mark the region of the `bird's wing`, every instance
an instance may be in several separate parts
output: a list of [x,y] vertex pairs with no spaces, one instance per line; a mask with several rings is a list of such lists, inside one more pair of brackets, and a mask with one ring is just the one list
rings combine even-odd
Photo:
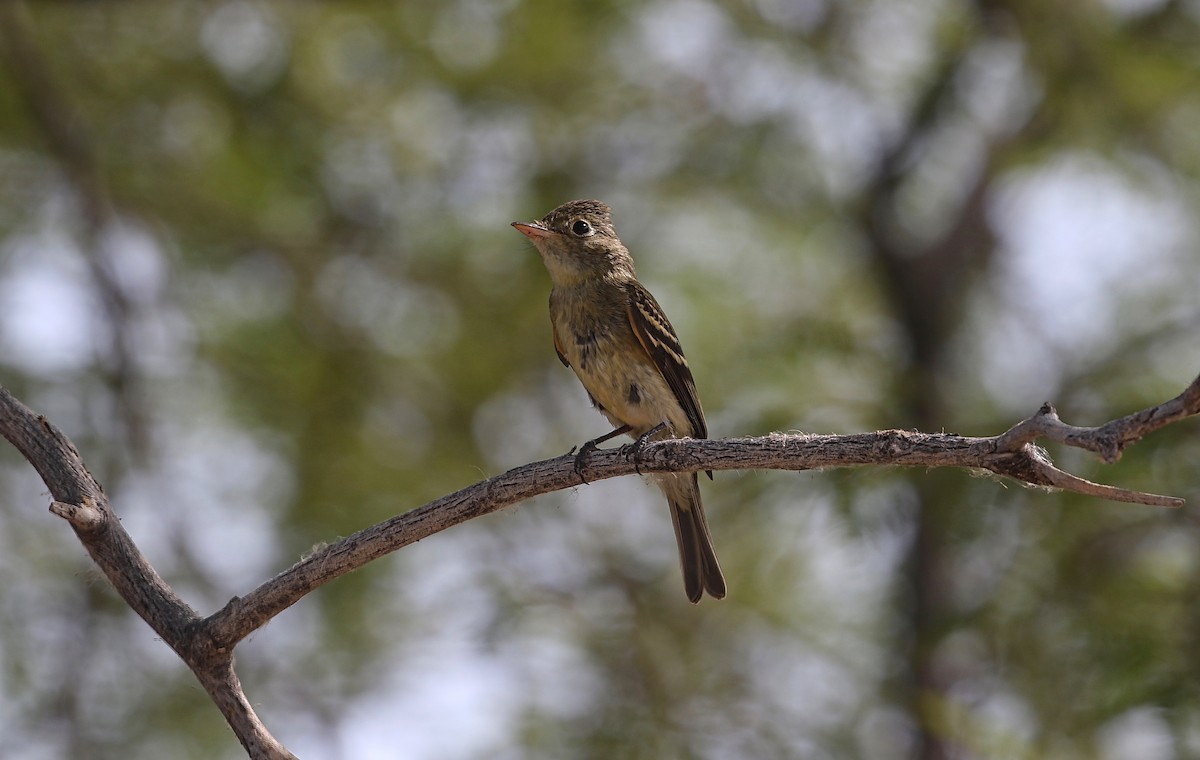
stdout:
[[675,332],[656,300],[645,288],[635,281],[628,285],[627,313],[634,333],[673,392],[692,427],[691,436],[697,438],[707,438],[707,427],[695,387],[694,379]]

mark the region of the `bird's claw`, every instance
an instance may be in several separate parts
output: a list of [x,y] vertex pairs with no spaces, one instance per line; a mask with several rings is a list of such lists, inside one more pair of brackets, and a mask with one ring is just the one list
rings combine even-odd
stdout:
[[639,461],[642,451],[652,438],[666,428],[667,424],[663,422],[641,435],[632,442],[628,444],[623,445],[620,450],[626,461],[634,460],[636,474],[641,474]]
[[572,447],[568,454],[575,453],[573,469],[585,485],[589,482],[586,478],[584,471],[587,466],[587,461],[590,457],[591,453],[598,447],[595,441],[587,441],[579,448],[576,454],[576,447]]

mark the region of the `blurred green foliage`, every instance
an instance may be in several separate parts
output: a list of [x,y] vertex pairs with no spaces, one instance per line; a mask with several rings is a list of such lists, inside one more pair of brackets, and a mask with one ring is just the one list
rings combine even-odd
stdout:
[[[1188,2],[657,0],[648,3],[455,0],[445,3],[6,3],[0,16],[0,383],[69,432],[156,568],[202,613],[257,585],[312,548],[516,464],[558,454],[606,429],[549,344],[546,276],[532,248],[507,226],[579,196],[613,204],[618,228],[685,342],[714,436],[907,428],[993,435],[1052,399],[1066,421],[1091,425],[1173,396],[1195,375],[1200,87],[1198,10]],[[1200,537],[1192,506],[1177,514],[1033,491],[960,472],[727,473],[704,487],[731,597],[692,608],[683,598],[668,521],[655,491],[632,478],[551,495],[441,534],[314,593],[239,648],[240,677],[269,727],[300,756],[330,758],[594,757],[1167,758],[1200,755],[1196,595],[1200,585]],[[45,491],[28,465],[0,446],[0,728],[6,758],[238,758],[241,749],[185,669],[109,591],[64,525],[44,512]],[[1141,442],[1111,468],[1067,450],[1051,453],[1082,476],[1196,500],[1196,426],[1185,422]]]

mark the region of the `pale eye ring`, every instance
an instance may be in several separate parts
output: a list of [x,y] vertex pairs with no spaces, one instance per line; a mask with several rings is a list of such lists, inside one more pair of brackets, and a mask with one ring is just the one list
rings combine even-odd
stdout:
[[571,230],[573,234],[579,237],[586,237],[591,235],[595,232],[591,225],[586,220],[580,219],[576,219],[571,226]]

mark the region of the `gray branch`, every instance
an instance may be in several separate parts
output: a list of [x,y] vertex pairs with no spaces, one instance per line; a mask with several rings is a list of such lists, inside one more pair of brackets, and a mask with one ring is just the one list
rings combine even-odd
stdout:
[[0,432],[40,474],[54,500],[49,510],[69,521],[81,543],[124,600],[191,669],[254,760],[295,760],[294,756],[271,735],[250,706],[233,669],[233,650],[217,646],[209,633],[211,625],[188,606],[154,570],[123,527],[98,482],[91,475],[74,445],[61,431],[0,387]]
[[123,598],[191,668],[252,758],[277,759],[294,757],[261,723],[246,697],[233,667],[233,650],[241,640],[313,590],[376,559],[450,527],[538,495],[628,474],[741,469],[810,470],[872,465],[964,468],[987,471],[1030,485],[1118,501],[1164,507],[1181,507],[1183,499],[1094,483],[1059,469],[1033,441],[1045,439],[1097,453],[1107,462],[1117,461],[1125,449],[1151,432],[1200,412],[1200,376],[1177,398],[1093,428],[1063,423],[1049,403],[1005,432],[989,438],[895,430],[849,435],[772,434],[767,436],[713,440],[680,439],[650,443],[630,458],[627,448],[593,451],[580,475],[570,454],[518,467],[391,518],[320,549],[242,597],[236,597],[211,616],[202,619],[156,573],[128,535],[72,443],[51,424],[0,387],[0,431],[39,472],[54,498],[51,511],[69,522],[83,545]]

